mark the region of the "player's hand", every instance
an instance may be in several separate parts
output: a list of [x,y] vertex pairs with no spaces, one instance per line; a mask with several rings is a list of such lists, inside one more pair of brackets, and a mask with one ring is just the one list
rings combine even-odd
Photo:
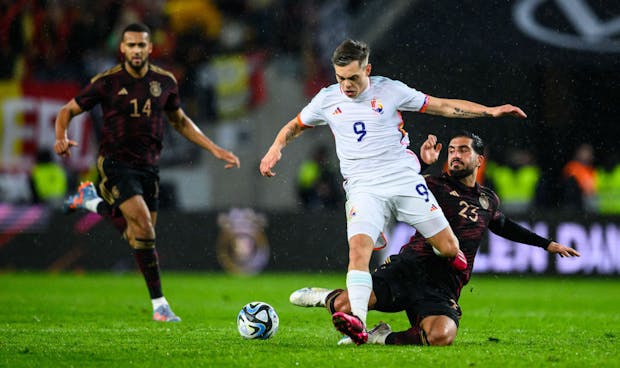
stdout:
[[227,169],[234,168],[234,167],[239,168],[240,166],[240,161],[238,157],[233,153],[229,151],[224,149],[220,149],[214,154],[216,158],[217,158],[226,162],[225,168]]
[[554,254],[558,254],[562,257],[580,257],[580,253],[574,249],[569,247],[567,247],[556,242],[551,242],[546,250],[550,253]]
[[435,135],[429,134],[425,142],[421,145],[420,150],[420,157],[426,164],[430,165],[434,163],[438,160],[440,152],[442,148],[442,144],[437,142],[437,138]]
[[270,148],[266,154],[261,161],[260,166],[260,171],[262,176],[271,177],[275,176],[277,174],[271,170],[281,158],[282,155],[280,150]]
[[463,271],[467,269],[468,264],[467,259],[463,252],[460,249],[455,257],[451,259],[451,264],[455,269],[459,271]]
[[493,117],[511,116],[524,119],[528,116],[518,107],[508,104],[500,106],[494,107],[490,109],[490,112]]
[[71,156],[70,148],[73,147],[77,147],[78,145],[79,144],[75,141],[67,139],[69,138],[64,138],[62,139],[56,139],[54,146],[54,150],[57,155],[69,157]]

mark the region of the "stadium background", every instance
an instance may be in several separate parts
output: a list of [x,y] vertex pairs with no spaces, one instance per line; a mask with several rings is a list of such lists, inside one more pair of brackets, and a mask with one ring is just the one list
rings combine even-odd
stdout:
[[[298,167],[318,143],[333,147],[331,132],[327,128],[310,131],[286,149],[274,179],[260,178],[257,165],[279,128],[299,111],[318,88],[333,81],[328,58],[334,46],[346,37],[365,39],[372,48],[373,73],[401,80],[422,91],[435,96],[463,98],[490,105],[513,103],[528,112],[527,121],[502,120],[450,121],[420,114],[403,114],[414,148],[431,132],[444,140],[456,129],[467,128],[480,134],[491,147],[490,158],[507,163],[509,149],[524,147],[533,152],[541,169],[547,201],[536,209],[513,215],[525,224],[566,244],[574,245],[585,256],[571,265],[547,259],[545,253],[490,238],[477,261],[478,272],[526,272],[596,274],[620,274],[620,227],[617,214],[567,211],[560,202],[562,166],[570,159],[574,147],[583,141],[593,144],[598,167],[618,166],[617,133],[620,37],[620,4],[594,0],[564,1],[538,0],[467,2],[453,0],[435,1],[281,1],[101,1],[94,5],[84,1],[22,1],[2,1],[2,79],[0,83],[0,268],[65,270],[96,269],[132,269],[129,251],[110,226],[89,215],[64,216],[55,204],[33,204],[27,183],[38,152],[53,145],[53,119],[58,109],[93,75],[117,61],[118,30],[129,21],[143,21],[153,27],[156,46],[152,62],[172,69],[178,77],[186,110],[215,141],[239,154],[243,166],[238,170],[223,172],[220,163],[193,148],[174,133],[166,137],[161,176],[167,195],[158,226],[158,242],[164,268],[253,272],[264,268],[275,270],[342,270],[347,261],[344,217],[339,210],[307,211],[298,202],[295,184]],[[72,135],[82,143],[70,162],[60,162],[69,175],[71,185],[88,175],[96,153],[97,113],[72,121]],[[407,229],[394,228],[392,245],[406,238]],[[33,259],[33,251],[45,256]]]

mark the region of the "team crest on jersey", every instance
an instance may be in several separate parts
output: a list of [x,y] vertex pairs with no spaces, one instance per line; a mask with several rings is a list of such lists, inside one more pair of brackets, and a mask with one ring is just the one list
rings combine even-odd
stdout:
[[482,208],[486,210],[487,209],[489,208],[489,201],[488,197],[484,194],[481,194],[480,198],[479,196],[479,202]]
[[384,113],[383,112],[383,106],[380,100],[378,100],[375,98],[374,97],[371,101],[371,106],[372,110],[380,114]]
[[356,211],[355,207],[353,207],[349,210],[348,214],[348,218],[349,220],[356,216]]
[[150,92],[153,97],[158,97],[161,95],[162,91],[161,87],[160,82],[156,81],[151,81],[150,84]]

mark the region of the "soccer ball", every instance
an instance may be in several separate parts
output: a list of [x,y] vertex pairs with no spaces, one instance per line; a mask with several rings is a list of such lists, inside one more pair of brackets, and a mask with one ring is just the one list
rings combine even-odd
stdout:
[[279,318],[274,308],[270,305],[264,302],[256,301],[247,304],[242,308],[237,317],[237,324],[238,330],[241,336],[247,339],[267,339],[271,337],[277,332],[279,324]]

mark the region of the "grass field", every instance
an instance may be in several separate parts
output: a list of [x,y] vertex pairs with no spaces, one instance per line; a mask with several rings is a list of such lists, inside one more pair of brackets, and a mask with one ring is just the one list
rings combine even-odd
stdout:
[[[164,273],[164,290],[174,309],[184,320],[178,324],[163,324],[150,321],[152,311],[140,274],[84,274],[0,273],[0,367],[363,367],[591,367],[620,367],[620,279],[497,277],[475,275],[463,292],[461,304],[464,314],[456,341],[451,347],[336,346],[339,336],[332,326],[327,311],[317,308],[301,308],[289,305],[288,294],[297,288],[310,285],[332,287],[342,286],[344,275],[324,274],[269,274],[252,277],[240,277],[221,274]],[[271,340],[243,340],[236,331],[236,315],[244,304],[254,300],[266,301],[274,306],[280,317],[280,330]],[[405,329],[408,325],[404,314],[386,314],[371,312],[368,319],[369,325],[385,319],[395,329]]]

